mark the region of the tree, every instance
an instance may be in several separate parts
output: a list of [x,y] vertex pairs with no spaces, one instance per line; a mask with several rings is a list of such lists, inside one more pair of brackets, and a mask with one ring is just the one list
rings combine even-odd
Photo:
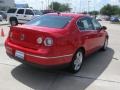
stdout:
[[109,4],[107,4],[107,5],[103,7],[100,11],[100,12],[102,15],[106,15],[110,16],[113,15],[112,6]]
[[114,5],[113,6],[109,4],[107,4],[107,5],[103,7],[100,11],[101,14],[104,15],[112,16],[113,15],[119,15],[120,13],[120,8],[118,6]]
[[98,15],[100,13],[97,11],[92,11],[88,13],[91,15]]
[[119,14],[120,17],[120,8],[118,12]]
[[60,3],[56,2],[52,2],[49,7],[54,10],[57,11],[59,11],[59,9],[61,5]]
[[71,10],[68,4],[63,4],[56,2],[52,2],[49,7],[55,11],[61,11],[59,12],[70,11]]
[[116,15],[120,14],[119,12],[120,8],[119,7],[115,5],[116,6],[112,6],[113,11],[114,15]]
[[68,4],[61,4],[60,8],[59,6],[59,10],[60,12],[69,11],[70,13],[70,9]]

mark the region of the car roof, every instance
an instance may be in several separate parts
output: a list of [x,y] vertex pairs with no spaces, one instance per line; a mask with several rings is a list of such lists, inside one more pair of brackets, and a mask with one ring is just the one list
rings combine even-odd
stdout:
[[76,18],[86,16],[88,15],[82,14],[70,13],[49,13],[46,15],[57,15],[64,16],[68,16]]
[[35,9],[29,8],[9,8],[12,9],[28,9],[33,10]]

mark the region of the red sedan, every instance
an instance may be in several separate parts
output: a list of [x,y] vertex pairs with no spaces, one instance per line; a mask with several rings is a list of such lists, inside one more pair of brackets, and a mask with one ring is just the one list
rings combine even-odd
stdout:
[[100,49],[105,50],[107,49],[108,41],[108,35],[106,31],[104,30],[108,29],[104,26],[101,26],[99,22],[95,19],[85,15],[76,14],[64,13],[54,13],[52,14],[47,14],[36,18],[23,25],[19,26],[14,26],[10,28],[9,36],[6,40],[5,45],[6,49],[6,53],[16,59],[16,58],[20,61],[41,66],[49,67],[54,66],[69,65],[70,69],[74,72],[78,72],[80,70],[83,60],[84,57],[89,55]]

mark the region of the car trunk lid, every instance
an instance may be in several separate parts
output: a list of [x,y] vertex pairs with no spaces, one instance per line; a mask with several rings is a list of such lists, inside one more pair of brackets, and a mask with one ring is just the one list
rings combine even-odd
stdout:
[[44,41],[44,38],[48,36],[49,36],[47,32],[46,33],[46,29],[45,31],[44,28],[31,27],[29,26],[30,27],[26,26],[22,27],[23,26],[16,26],[18,27],[13,27],[11,30],[12,35],[11,40],[11,42],[22,47],[33,49],[37,50],[38,49],[43,46],[43,44],[39,44],[37,43],[37,39],[38,37],[42,37]]

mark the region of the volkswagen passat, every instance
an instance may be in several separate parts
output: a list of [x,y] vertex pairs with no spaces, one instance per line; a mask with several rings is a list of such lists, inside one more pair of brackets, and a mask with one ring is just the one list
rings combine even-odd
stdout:
[[84,57],[89,55],[100,49],[105,50],[106,50],[108,42],[108,35],[106,31],[104,30],[108,29],[104,26],[101,26],[99,22],[95,19],[85,15],[76,14],[64,13],[53,13],[51,14],[47,14],[34,19],[23,25],[10,27],[10,30],[9,35],[5,42],[6,52],[8,55],[18,59],[20,61],[41,66],[48,67],[65,65],[69,65],[70,69],[74,72],[78,72],[80,70]]

